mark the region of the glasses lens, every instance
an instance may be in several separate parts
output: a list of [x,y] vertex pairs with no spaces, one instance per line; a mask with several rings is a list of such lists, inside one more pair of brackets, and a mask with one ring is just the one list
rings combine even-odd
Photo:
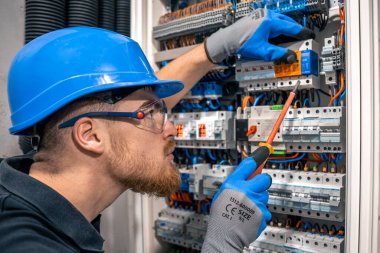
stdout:
[[142,120],[141,119],[140,125],[153,130],[156,132],[162,132],[164,124],[165,124],[166,118],[167,109],[165,104],[162,100],[158,100],[140,109],[144,112],[145,116]]

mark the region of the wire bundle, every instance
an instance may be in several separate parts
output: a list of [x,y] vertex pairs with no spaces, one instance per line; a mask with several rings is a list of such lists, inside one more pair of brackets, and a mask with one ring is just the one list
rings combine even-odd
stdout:
[[25,44],[37,37],[46,33],[59,29],[64,28],[65,24],[65,0],[52,0],[48,1],[40,0],[26,0],[25,19]]
[[194,4],[182,9],[175,11],[171,13],[168,13],[160,17],[159,22],[159,24],[164,24],[166,23],[174,20],[199,14],[216,9],[224,8],[228,6],[227,1],[225,0],[208,0],[206,1]]
[[130,0],[116,0],[116,32],[120,33],[127,36],[130,36]]
[[115,0],[99,0],[99,27],[104,28],[110,30],[114,30],[115,26]]

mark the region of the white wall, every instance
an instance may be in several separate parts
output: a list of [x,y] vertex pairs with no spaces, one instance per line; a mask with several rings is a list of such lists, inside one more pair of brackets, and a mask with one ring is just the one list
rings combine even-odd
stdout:
[[8,129],[11,125],[10,120],[10,115],[7,96],[7,87],[8,71],[12,60],[16,53],[24,44],[24,14],[25,0],[0,0],[0,157],[16,155],[21,153],[18,147],[18,140],[16,136],[12,136],[8,133]]

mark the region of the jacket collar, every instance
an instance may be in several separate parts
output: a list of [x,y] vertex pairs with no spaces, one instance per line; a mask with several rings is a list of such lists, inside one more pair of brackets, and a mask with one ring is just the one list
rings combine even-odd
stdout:
[[33,162],[32,155],[23,155],[4,159],[0,165],[0,184],[6,188],[10,192],[30,203],[36,208],[63,233],[72,239],[81,249],[96,252],[102,252],[103,243],[104,241],[99,232],[100,215],[90,224],[86,219],[70,202],[57,192],[48,186],[28,175],[30,167]]

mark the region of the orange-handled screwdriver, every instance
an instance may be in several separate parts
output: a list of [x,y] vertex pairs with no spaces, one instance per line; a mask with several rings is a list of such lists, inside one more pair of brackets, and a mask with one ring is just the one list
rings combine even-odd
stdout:
[[[257,164],[260,164],[259,168],[246,180],[248,180],[252,179],[252,178],[261,173],[264,166],[265,162],[269,156],[269,155],[273,153],[273,149],[271,145],[286,115],[289,108],[293,101],[295,96],[296,96],[296,92],[300,84],[300,81],[298,80],[293,91],[291,91],[287,100],[275,124],[266,142],[264,143],[260,143],[259,146],[260,148],[256,149],[250,156],[251,157],[255,160]],[[266,149],[261,148],[266,146]]]

